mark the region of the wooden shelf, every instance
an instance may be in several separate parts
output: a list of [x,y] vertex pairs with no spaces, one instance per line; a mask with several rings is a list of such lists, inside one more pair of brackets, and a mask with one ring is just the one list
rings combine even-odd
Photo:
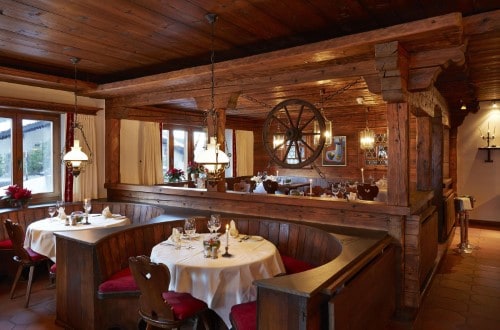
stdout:
[[494,150],[499,150],[500,148],[500,147],[479,147],[478,150],[487,150],[487,160],[486,158],[485,162],[493,162],[493,160],[491,158],[491,151]]

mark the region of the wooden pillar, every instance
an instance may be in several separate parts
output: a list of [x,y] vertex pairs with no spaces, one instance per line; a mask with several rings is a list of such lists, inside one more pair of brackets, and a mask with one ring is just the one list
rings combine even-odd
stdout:
[[407,103],[390,103],[387,108],[388,128],[388,148],[389,152],[387,176],[388,180],[388,196],[387,201],[389,205],[405,206],[409,206],[409,108]]
[[435,116],[431,121],[432,129],[431,136],[432,134],[432,146],[431,150],[432,154],[432,160],[431,169],[432,181],[431,181],[434,192],[434,205],[436,205],[438,214],[438,223],[442,223],[444,220],[444,211],[443,206],[444,202],[443,195],[443,180],[444,136],[443,137],[444,130],[442,122],[442,117],[440,109],[436,109]]
[[454,126],[450,128],[449,137],[449,169],[450,175],[452,179],[452,188],[456,193],[457,191],[457,145],[458,127]]
[[121,124],[120,119],[112,118],[110,116],[113,111],[106,109],[105,132],[106,130],[105,137],[105,183],[117,183],[121,182],[120,173],[120,132]]
[[417,190],[432,190],[432,171],[431,167],[432,163],[432,155],[431,148],[432,144],[431,125],[431,118],[427,116],[417,117],[417,151],[417,165],[416,163],[417,176],[416,180]]

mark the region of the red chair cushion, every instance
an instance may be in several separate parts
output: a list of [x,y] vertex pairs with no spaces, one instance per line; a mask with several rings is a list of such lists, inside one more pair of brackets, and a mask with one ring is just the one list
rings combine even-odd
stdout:
[[256,301],[252,301],[246,303],[238,304],[231,307],[230,317],[234,330],[253,330],[257,329],[256,323],[257,315],[256,317],[257,311],[257,305]]
[[207,304],[203,301],[193,297],[191,294],[171,291],[167,291],[162,293],[162,297],[167,303],[171,305],[175,316],[179,320],[183,320],[191,317],[203,310],[208,308]]
[[9,238],[8,240],[4,240],[0,241],[0,250],[4,249],[6,250],[13,249],[12,241]]
[[55,263],[50,267],[50,272],[51,274],[55,274],[56,272],[57,267]]
[[31,249],[32,248],[27,248],[26,251],[27,251],[29,255],[31,260],[34,262],[41,261],[45,259],[47,259],[47,257],[43,255],[39,254]]
[[126,268],[114,274],[107,280],[99,285],[98,290],[99,293],[124,292],[122,291],[138,291],[139,289],[131,273],[130,268]]
[[287,275],[288,274],[293,274],[309,270],[315,267],[315,266],[307,262],[285,255],[282,254],[281,257],[286,270]]

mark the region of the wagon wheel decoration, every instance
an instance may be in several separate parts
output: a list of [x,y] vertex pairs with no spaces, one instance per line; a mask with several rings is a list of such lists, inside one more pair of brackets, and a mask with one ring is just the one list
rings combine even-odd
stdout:
[[282,102],[275,106],[270,112],[265,120],[263,132],[263,140],[265,148],[271,158],[271,161],[284,168],[301,168],[313,162],[321,153],[325,143],[325,135],[320,133],[325,131],[325,121],[323,116],[319,110],[309,102],[298,99],[290,99]]

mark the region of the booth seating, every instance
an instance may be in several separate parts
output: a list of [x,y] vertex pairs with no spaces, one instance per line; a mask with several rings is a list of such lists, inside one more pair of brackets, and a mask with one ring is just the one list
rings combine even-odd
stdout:
[[[20,224],[24,230],[33,222],[48,217],[47,209],[48,205],[35,205],[24,209],[7,209],[0,211],[0,238],[0,275],[9,275],[11,278],[15,272],[16,266],[12,259],[14,255],[11,241],[3,225],[3,221],[9,219],[16,223]],[[165,208],[152,205],[131,203],[113,202],[97,200],[92,202],[92,213],[101,213],[104,208],[108,207],[113,214],[120,214],[129,218],[132,224],[144,223],[160,215],[165,213]],[[82,202],[65,203],[65,213],[69,214],[74,211],[83,211]]]
[[[169,238],[173,228],[182,225],[186,216],[169,214],[157,217],[147,224],[103,229],[93,235],[82,236],[80,232],[65,232],[57,233],[58,276],[61,276],[67,280],[57,282],[58,297],[57,314],[57,323],[66,327],[78,329],[81,324],[87,324],[86,329],[106,329],[111,328],[136,329],[140,318],[138,312],[139,297],[131,292],[113,293],[104,293],[102,289],[104,284],[121,276],[129,276],[129,257],[141,255],[150,255],[153,246]],[[341,252],[341,246],[336,237],[321,229],[295,223],[267,219],[234,217],[228,218],[222,217],[222,228],[233,219],[240,233],[261,236],[274,243],[282,255],[286,256],[302,265],[307,263],[307,267],[317,267],[334,259]],[[207,222],[209,214],[197,210],[200,215],[196,220],[197,232],[207,232]],[[76,300],[86,307],[86,314],[77,314],[69,312],[71,302]],[[89,284],[84,291],[80,286],[74,286],[76,282]],[[306,269],[299,267],[291,267],[290,269]]]

